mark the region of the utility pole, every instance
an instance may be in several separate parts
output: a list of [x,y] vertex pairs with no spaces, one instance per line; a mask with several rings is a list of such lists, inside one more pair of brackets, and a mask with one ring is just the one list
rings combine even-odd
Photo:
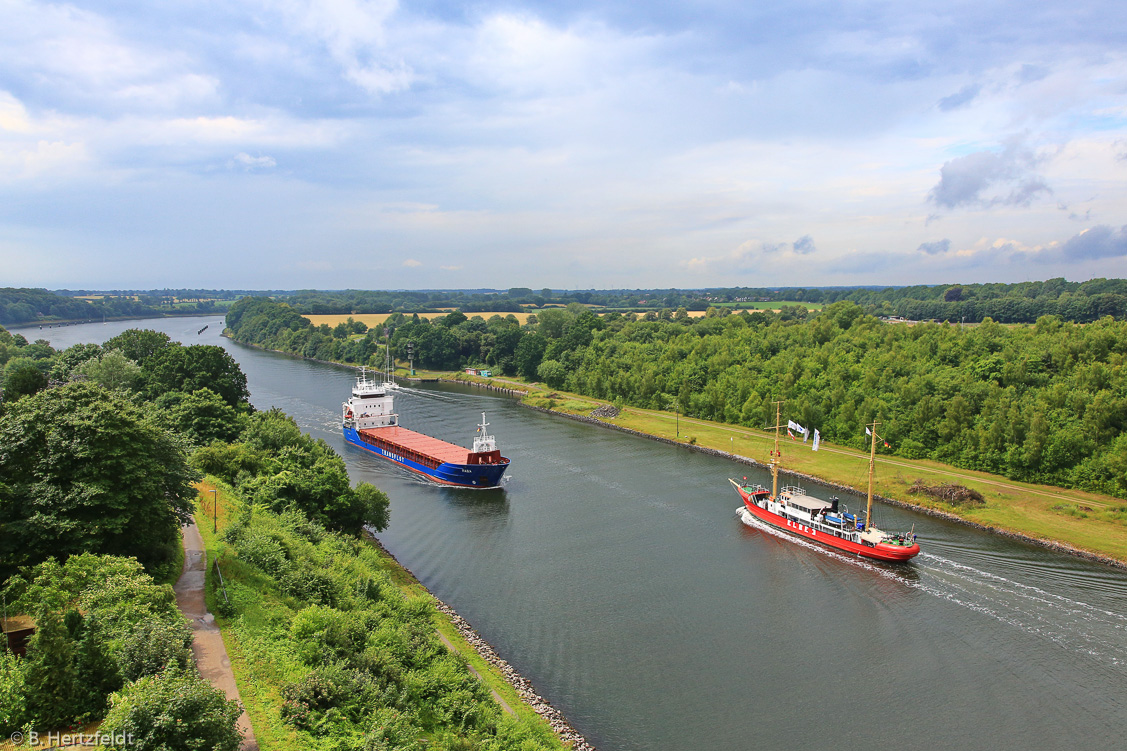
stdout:
[[213,494],[213,534],[217,532],[217,490],[213,488],[209,491]]

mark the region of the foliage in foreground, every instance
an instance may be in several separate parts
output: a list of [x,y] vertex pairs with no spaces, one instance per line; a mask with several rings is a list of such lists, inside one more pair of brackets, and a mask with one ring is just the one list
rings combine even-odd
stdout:
[[343,749],[528,749],[560,748],[558,739],[542,726],[504,715],[485,687],[467,669],[464,658],[447,650],[436,635],[434,607],[428,598],[406,598],[383,570],[378,551],[360,539],[330,532],[293,511],[278,515],[257,507],[246,511],[225,532],[221,563],[231,603],[227,610],[230,626],[256,686],[270,685],[282,704],[268,709],[277,724],[293,729],[302,748]]
[[9,405],[0,419],[0,581],[11,575],[19,567],[37,564],[48,557],[90,552],[137,556],[145,565],[155,566],[173,558],[181,523],[188,520],[195,491],[191,484],[196,475],[188,465],[186,446],[143,410],[119,394],[88,383],[76,383],[24,397]]
[[[10,580],[5,592],[9,607],[30,614],[38,627],[29,643],[26,660],[5,653],[0,658],[0,733],[7,734],[25,725],[45,730],[63,728],[103,718],[113,701],[114,708],[102,730],[114,729],[133,734],[131,748],[173,749],[238,748],[238,734],[234,724],[237,715],[218,690],[212,688],[196,674],[190,646],[192,632],[178,610],[170,586],[156,584],[135,559],[79,553],[63,563],[51,559]],[[208,738],[206,745],[199,745],[198,738]]]
[[164,673],[147,676],[127,686],[113,697],[113,706],[99,730],[107,735],[125,742],[110,746],[117,751],[170,751],[174,749],[220,751],[237,751],[240,745],[240,736],[235,727],[241,711],[237,703],[226,699],[221,691],[209,685],[192,672],[171,670]]

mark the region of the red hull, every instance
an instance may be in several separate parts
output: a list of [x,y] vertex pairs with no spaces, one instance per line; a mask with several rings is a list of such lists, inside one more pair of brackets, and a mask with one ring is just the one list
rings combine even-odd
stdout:
[[780,530],[844,552],[887,562],[906,562],[921,552],[918,544],[907,546],[879,544],[875,546],[868,546],[840,538],[815,529],[802,523],[789,520],[756,505],[742,488],[737,488],[744,501],[745,508],[756,518]]

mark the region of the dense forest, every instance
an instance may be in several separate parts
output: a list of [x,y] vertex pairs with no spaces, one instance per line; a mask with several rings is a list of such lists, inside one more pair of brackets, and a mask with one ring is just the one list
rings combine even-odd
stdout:
[[1042,316],[1034,325],[1004,326],[988,318],[979,325],[932,323],[913,325],[883,322],[852,301],[835,302],[815,315],[803,309],[732,314],[719,307],[696,319],[684,311],[597,315],[581,305],[542,310],[522,327],[514,317],[491,316],[489,320],[456,312],[428,321],[418,316],[392,315],[376,332],[356,323],[314,327],[285,303],[248,297],[233,306],[226,323],[237,340],[310,357],[381,366],[385,328],[394,357],[404,361],[410,349],[417,367],[452,370],[464,365],[491,366],[500,372],[620,404],[679,411],[696,417],[760,428],[774,422],[773,401],[786,400],[786,416],[840,444],[863,447],[865,423],[880,419],[891,453],[910,458],[927,458],[1022,480],[1081,488],[1127,497],[1127,322],[1106,317],[1089,324],[1068,323],[1055,316]]
[[244,511],[223,537],[221,563],[233,578],[221,614],[272,689],[265,708],[303,748],[406,749],[454,749],[561,748],[546,726],[506,717],[459,656],[449,653],[435,635],[434,608],[429,598],[407,598],[382,571],[378,552],[361,538],[365,530],[384,530],[390,522],[388,497],[369,483],[351,486],[344,462],[323,440],[312,439],[281,411],[257,412],[249,405],[246,376],[220,346],[178,344],[159,332],[131,329],[101,344],[82,344],[60,351],[0,328],[0,577],[7,617],[29,618],[36,627],[22,658],[0,646],[0,733],[65,730],[100,721],[100,733],[130,738],[111,747],[137,750],[238,749],[237,707],[197,674],[191,652],[191,633],[168,584],[179,571],[180,526],[199,508],[195,482],[207,475]]

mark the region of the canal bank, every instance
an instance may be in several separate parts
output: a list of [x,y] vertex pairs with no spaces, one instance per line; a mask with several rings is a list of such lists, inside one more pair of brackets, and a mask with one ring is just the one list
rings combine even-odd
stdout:
[[[954,479],[980,490],[996,504],[1014,504],[993,518],[992,509],[954,508],[916,502],[890,492],[890,481],[880,476],[874,497],[883,503],[1097,563],[1127,569],[1127,527],[1120,523],[1084,522],[1087,512],[1127,505],[1125,500],[1058,488],[1039,488],[970,470],[959,470],[880,454],[877,465],[888,465],[894,458],[897,471],[910,469],[913,478],[933,478],[936,484]],[[691,426],[702,435],[688,440],[663,435],[659,431],[620,424],[605,416],[593,417],[588,413],[606,402],[566,392],[550,391],[536,385],[452,372],[430,372],[405,379],[418,383],[433,382],[459,384],[516,398],[522,406],[704,453],[763,468],[767,465],[747,455],[717,447],[727,435],[712,441],[705,435],[712,430],[753,437],[763,449],[772,438],[749,429],[677,416],[677,423],[684,422],[687,433]],[[841,467],[820,467],[818,472],[804,471],[784,464],[779,471],[794,478],[835,491],[865,492],[842,476]],[[823,455],[836,454],[867,462],[868,455],[823,443]],[[652,423],[652,415],[659,414],[668,421],[675,419],[667,414],[625,407],[621,412],[624,421],[635,415],[648,415],[643,421]],[[278,351],[283,355],[359,370],[359,366],[323,361]],[[1045,497],[1052,494],[1053,502],[1038,501],[1034,496]],[[572,402],[571,409],[557,407],[557,402]],[[507,385],[498,387],[496,380],[503,380]],[[239,342],[243,347],[264,348]],[[800,456],[807,468],[811,462]],[[591,411],[580,405],[591,405]]]
[[[873,498],[881,503],[909,510],[1014,540],[1043,547],[1056,552],[1073,556],[1105,565],[1127,569],[1127,561],[1076,547],[1061,541],[1031,536],[1014,530],[979,523],[945,510],[908,502],[874,493]],[[609,422],[613,418],[574,414],[523,403],[526,408],[617,431],[709,455],[715,456],[768,471],[770,466],[752,458],[693,443],[664,437],[636,430]],[[828,480],[817,476],[780,467],[779,474],[809,485],[816,485],[833,491],[863,494],[864,490]]]
[[[301,748],[299,736],[286,718],[286,685],[276,680],[285,663],[271,661],[271,651],[261,646],[269,641],[251,625],[270,618],[283,623],[285,610],[261,608],[277,583],[264,584],[261,574],[247,573],[259,563],[246,561],[231,542],[228,530],[271,514],[262,510],[252,515],[247,500],[220,479],[208,476],[198,485],[197,518],[213,524],[193,525],[185,532],[186,570],[194,575],[195,599],[180,609],[204,623],[212,642],[193,648],[201,671],[213,684],[241,699],[244,712],[239,725],[250,745],[244,741],[244,749],[258,749],[251,723],[258,729],[263,748],[292,749]],[[503,711],[523,723],[539,724],[538,734],[544,741],[554,735],[553,743],[535,747],[581,751],[596,751],[563,715],[537,693],[531,682],[498,656],[491,646],[449,605],[434,595],[369,531],[358,544],[369,546],[380,562],[377,570],[386,573],[391,583],[409,602],[426,601],[433,604],[432,618],[439,640],[463,659],[470,672],[485,686]],[[272,539],[291,555],[295,552],[294,540],[279,534],[278,528],[255,530],[254,540]],[[298,650],[316,649],[324,645],[315,632],[292,637]],[[184,580],[177,584],[178,602]],[[225,670],[228,676],[226,684],[221,673]],[[207,610],[219,613],[214,619]],[[215,563],[205,567],[201,560]]]
[[[539,694],[531,682],[497,654],[496,650],[452,607],[434,595],[374,536],[368,535],[367,540],[378,549],[388,561],[389,566],[398,570],[397,580],[409,587],[415,586],[434,601],[441,622],[439,632],[450,647],[464,654],[467,649],[471,650],[491,668],[490,672],[495,679],[504,681],[513,691],[521,703],[541,717],[563,743],[570,744],[571,751],[597,751],[577,730],[572,727],[564,715]],[[491,687],[497,700],[506,711],[513,712],[507,701]],[[461,637],[462,645],[452,642],[447,635],[452,628]],[[481,671],[471,665],[471,669],[481,678]],[[448,625],[450,629],[444,629],[441,625]]]

